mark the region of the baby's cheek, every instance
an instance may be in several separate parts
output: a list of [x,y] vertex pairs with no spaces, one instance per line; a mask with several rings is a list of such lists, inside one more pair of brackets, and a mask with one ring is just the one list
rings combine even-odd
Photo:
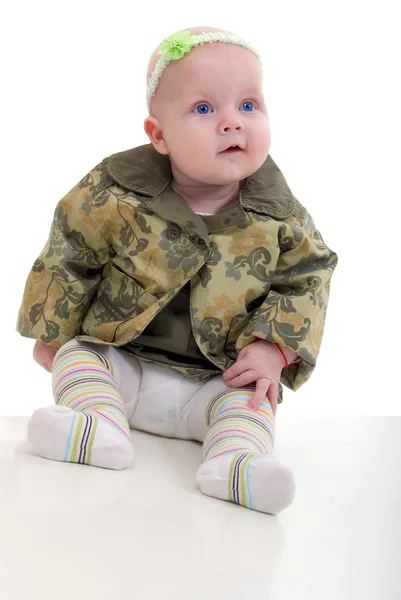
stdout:
[[269,125],[268,120],[263,117],[258,122],[256,127],[252,130],[253,145],[256,151],[262,155],[266,155],[269,153],[271,144],[271,134]]

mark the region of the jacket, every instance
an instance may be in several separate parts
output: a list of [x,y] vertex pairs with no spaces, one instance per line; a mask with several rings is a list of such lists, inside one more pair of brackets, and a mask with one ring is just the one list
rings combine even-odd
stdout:
[[128,347],[186,285],[190,285],[190,316],[193,336],[201,353],[211,364],[212,370],[174,367],[188,377],[201,381],[231,366],[242,348],[259,338],[292,348],[300,358],[282,371],[282,383],[295,391],[308,379],[315,368],[324,329],[331,277],[338,260],[336,253],[327,246],[307,210],[293,195],[281,172],[270,156],[256,173],[241,182],[239,196],[219,213],[202,220],[172,188],[170,158],[158,153],[148,144],[111,155],[105,158],[80,180],[56,205],[49,238],[28,275],[17,321],[17,330],[21,335],[39,340],[57,349],[72,338],[118,347]]

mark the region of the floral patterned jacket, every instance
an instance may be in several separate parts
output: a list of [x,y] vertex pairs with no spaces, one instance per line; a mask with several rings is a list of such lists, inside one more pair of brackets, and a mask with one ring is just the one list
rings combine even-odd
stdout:
[[[282,371],[282,382],[293,390],[298,389],[310,376],[315,367],[323,334],[331,277],[337,263],[337,255],[325,244],[310,215],[291,192],[282,174],[270,156],[256,173],[242,182],[239,197],[217,214],[202,220],[172,188],[170,162],[167,156],[159,155],[150,144],[114,154],[104,159],[79,181],[57,204],[48,241],[33,265],[27,279],[17,322],[18,333],[57,348],[73,338],[120,347],[134,340],[163,308],[191,281],[190,312],[193,336],[201,352],[214,366],[223,371],[233,364],[239,351],[258,337],[291,348],[299,355],[299,360]],[[208,371],[177,367],[183,374],[196,380],[202,380],[212,375]]]

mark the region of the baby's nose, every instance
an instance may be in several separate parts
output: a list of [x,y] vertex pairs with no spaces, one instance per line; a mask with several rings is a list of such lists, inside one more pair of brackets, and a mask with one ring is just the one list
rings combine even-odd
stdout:
[[220,129],[220,133],[230,133],[234,131],[243,131],[244,125],[242,121],[238,115],[234,114],[226,117],[222,119],[219,129]]

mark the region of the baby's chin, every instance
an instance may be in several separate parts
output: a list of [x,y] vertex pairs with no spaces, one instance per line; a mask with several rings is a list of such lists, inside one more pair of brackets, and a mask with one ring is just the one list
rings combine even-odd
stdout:
[[217,185],[229,185],[247,178],[253,174],[258,168],[250,168],[246,169],[242,168],[236,168],[230,165],[230,168],[225,168],[215,172],[216,173],[209,173],[208,176],[205,175],[204,179],[206,183]]
[[216,168],[207,170],[206,172],[202,171],[195,171],[185,173],[192,181],[196,181],[201,184],[214,185],[229,185],[242,180],[250,176],[258,170],[259,166],[249,165],[246,167],[232,164],[230,165],[219,165]]

